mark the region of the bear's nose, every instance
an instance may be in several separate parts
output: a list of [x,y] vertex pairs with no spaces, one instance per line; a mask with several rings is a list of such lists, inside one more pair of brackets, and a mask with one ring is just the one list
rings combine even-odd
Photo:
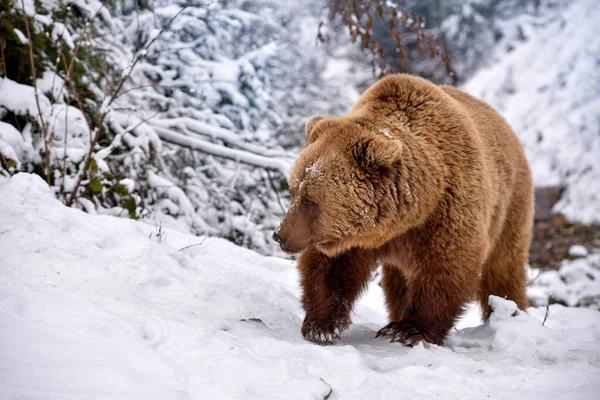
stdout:
[[274,232],[272,236],[273,240],[280,244],[280,247],[283,249],[285,245],[285,239],[276,232]]

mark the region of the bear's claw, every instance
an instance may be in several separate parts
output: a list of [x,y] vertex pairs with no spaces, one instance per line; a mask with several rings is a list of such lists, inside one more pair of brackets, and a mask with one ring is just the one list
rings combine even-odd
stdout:
[[419,329],[406,322],[392,322],[378,331],[375,338],[382,336],[391,336],[391,342],[400,342],[407,346],[412,347],[423,341],[427,341],[424,333]]
[[318,333],[314,332],[310,331],[312,332],[306,332],[308,333],[304,336],[306,339],[316,343],[320,345],[329,345],[333,344],[334,339],[338,339],[341,337],[340,336],[334,333]]
[[331,345],[335,339],[340,339],[342,331],[348,327],[346,326],[338,326],[334,327],[330,326],[326,326],[312,322],[305,322],[302,331],[304,338],[320,345]]

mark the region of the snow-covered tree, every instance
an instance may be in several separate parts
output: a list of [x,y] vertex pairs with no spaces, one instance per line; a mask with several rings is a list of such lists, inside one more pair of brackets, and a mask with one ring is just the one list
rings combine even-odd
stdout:
[[[104,3],[82,0],[59,2],[25,3],[25,9],[14,0],[1,12],[14,22],[30,22],[30,33],[13,34],[18,40],[3,43],[4,48],[33,54],[37,74],[45,79],[32,88],[28,62],[22,62],[19,76],[6,74],[0,90],[3,124],[3,174],[24,170],[41,172],[65,202],[92,212],[156,219],[195,233],[221,236],[268,254],[275,248],[268,240],[286,205],[287,172],[295,150],[304,143],[303,122],[313,113],[338,113],[346,109],[354,93],[347,80],[336,79],[339,68],[331,68],[327,48],[315,41],[321,2],[314,0],[311,4],[268,0],[216,2],[170,1]],[[54,64],[57,50],[78,49],[72,58],[80,70],[73,73]],[[11,102],[10,94],[21,90],[24,108]],[[37,45],[38,37],[52,37],[50,48]],[[64,90],[55,96],[51,82],[64,83]],[[83,57],[86,53],[95,55],[89,63]],[[27,48],[28,36],[36,46]],[[71,87],[74,77],[82,81]]]

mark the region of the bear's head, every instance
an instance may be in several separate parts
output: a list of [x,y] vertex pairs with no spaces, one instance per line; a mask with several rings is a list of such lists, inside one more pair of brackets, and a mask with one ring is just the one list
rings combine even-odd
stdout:
[[390,239],[393,232],[397,232],[397,196],[399,165],[402,154],[402,143],[391,135],[387,130],[376,126],[372,123],[355,118],[325,118],[321,116],[314,116],[307,121],[305,130],[308,142],[293,166],[290,175],[289,186],[292,197],[292,203],[283,220],[273,235],[273,239],[280,243],[282,250],[291,253],[299,253],[312,246],[328,256],[334,256],[352,247],[377,248]]

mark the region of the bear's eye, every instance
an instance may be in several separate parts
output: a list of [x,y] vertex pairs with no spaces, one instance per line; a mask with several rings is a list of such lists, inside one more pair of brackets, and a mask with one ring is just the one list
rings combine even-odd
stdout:
[[317,203],[311,200],[304,198],[302,200],[303,205],[304,205],[309,208],[312,208],[317,206]]

